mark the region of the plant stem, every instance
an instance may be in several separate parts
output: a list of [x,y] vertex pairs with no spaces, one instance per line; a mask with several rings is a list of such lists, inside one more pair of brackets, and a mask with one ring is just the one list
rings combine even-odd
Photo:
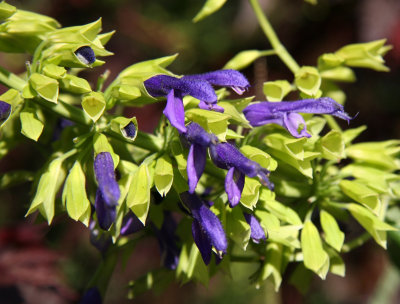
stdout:
[[300,68],[298,64],[288,52],[277,36],[269,21],[263,12],[259,4],[258,0],[249,0],[250,3],[253,9],[261,27],[276,53],[285,64],[293,73],[293,74],[297,72]]
[[369,233],[367,232],[366,232],[361,235],[353,240],[343,245],[342,250],[342,252],[349,252],[356,248],[361,246],[368,241],[371,237]]

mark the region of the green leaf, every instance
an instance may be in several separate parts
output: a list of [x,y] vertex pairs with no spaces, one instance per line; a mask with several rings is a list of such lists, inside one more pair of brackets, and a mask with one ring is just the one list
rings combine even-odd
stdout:
[[278,292],[282,281],[282,274],[284,270],[284,265],[283,246],[275,243],[269,243],[266,250],[265,261],[261,269],[258,282],[256,286],[260,286],[261,282],[265,280],[270,277],[271,278],[275,288],[275,291]]
[[342,277],[345,277],[345,271],[346,269],[344,261],[342,259],[338,253],[332,250],[328,250],[328,253],[330,257],[330,267],[329,271],[332,273]]
[[113,161],[114,165],[114,169],[118,167],[120,157],[115,153],[112,147],[108,141],[106,136],[105,135],[100,133],[96,133],[93,138],[93,147],[95,152],[95,156],[100,153],[103,152],[108,152],[111,154]]
[[322,157],[323,157],[329,160],[339,160],[345,157],[344,153],[344,149],[345,147],[341,132],[335,130],[331,130],[328,134],[324,135],[319,141],[317,145],[318,149],[321,153]]
[[140,97],[142,95],[140,90],[138,87],[126,84],[121,84],[113,89],[113,97],[117,99],[124,100],[133,100]]
[[297,226],[301,225],[303,224],[300,218],[296,212],[292,209],[275,200],[275,194],[267,189],[262,188],[260,194],[260,204],[263,208],[267,210],[284,222]]
[[82,103],[82,107],[85,113],[95,122],[100,118],[103,113],[105,109],[106,103],[103,94],[99,92],[92,92],[83,98]]
[[386,249],[386,231],[396,231],[397,229],[382,221],[371,212],[367,209],[357,204],[347,204],[346,207],[357,221],[363,226],[379,245]]
[[25,109],[20,113],[21,129],[21,133],[27,137],[35,141],[37,141],[40,136],[42,133],[44,126],[44,124],[37,118],[35,113],[33,109]]
[[193,19],[193,22],[197,22],[214,13],[220,9],[225,3],[228,0],[207,0],[203,7]]
[[361,127],[350,129],[348,129],[343,132],[342,135],[344,142],[346,145],[350,143],[362,133],[368,127],[364,126],[359,126]]
[[292,92],[292,86],[288,81],[284,80],[279,80],[275,81],[265,82],[263,86],[263,91],[268,101],[274,102],[281,101],[291,90]]
[[239,70],[243,69],[247,67],[260,57],[268,55],[271,52],[267,51],[251,50],[245,50],[247,51],[242,51],[240,52],[227,62],[223,68],[224,69],[230,69]]
[[2,20],[6,19],[10,17],[17,11],[16,7],[15,7],[11,5],[6,3],[7,2],[2,1],[0,4],[0,20]]
[[252,128],[252,127],[244,116],[244,114],[240,112],[239,111],[236,107],[235,104],[227,101],[225,102],[219,102],[218,105],[224,108],[224,114],[225,114],[229,115],[231,120],[235,121],[238,124],[246,128]]
[[231,117],[227,114],[195,108],[194,109],[190,109],[185,112],[186,116],[189,120],[193,121],[199,124],[207,131],[215,134],[220,140],[224,141],[227,131],[228,121]]
[[57,103],[59,91],[59,86],[57,80],[54,79],[41,74],[35,73],[34,73],[30,76],[29,81],[33,89],[44,99],[54,103]]
[[311,270],[317,274],[324,280],[329,269],[329,258],[328,254],[324,251],[318,230],[311,221],[307,220],[304,225],[301,235],[301,245],[303,254],[304,262],[305,267]]
[[127,197],[127,205],[143,224],[145,224],[149,209],[150,203],[150,191],[152,182],[151,181],[148,166],[144,163],[142,163],[134,174],[130,188]]
[[323,231],[324,231],[325,237],[326,242],[339,252],[340,252],[343,245],[344,240],[345,236],[343,232],[340,229],[334,217],[327,212],[323,210],[320,213],[320,220]]
[[226,214],[226,228],[227,236],[235,242],[238,246],[244,250],[246,250],[250,237],[251,232],[249,224],[246,221],[240,208],[228,208]]
[[87,227],[89,223],[89,219],[85,216],[89,209],[90,211],[90,203],[87,197],[85,186],[86,184],[86,179],[80,163],[79,161],[76,161],[73,166],[66,180],[62,196],[63,202],[66,206],[66,209],[70,217],[76,221],[81,220]]
[[348,68],[349,67],[339,66],[341,67],[337,67],[327,70],[321,71],[320,74],[323,79],[330,80],[345,82],[352,82],[356,81],[356,77],[352,69]]
[[254,209],[258,201],[259,197],[259,190],[261,186],[261,183],[255,179],[254,178],[250,178],[246,176],[245,178],[245,182],[240,201],[242,205],[252,210]]
[[378,166],[392,170],[400,168],[400,162],[395,156],[399,154],[400,150],[400,140],[388,140],[390,141],[376,142],[368,142],[360,143],[349,146],[346,150],[346,154],[357,161],[369,163]]
[[179,140],[175,140],[171,143],[170,148],[171,146],[171,151],[177,163],[180,174],[187,180],[187,170],[186,172],[187,164],[187,156],[184,152],[180,142]]
[[62,169],[62,163],[64,158],[60,157],[53,160],[49,165],[46,171],[42,175],[39,182],[35,196],[29,209],[26,215],[30,214],[36,210],[39,209],[42,214],[47,220],[49,225],[50,225],[54,216],[54,212],[55,208],[54,204],[55,202],[55,197],[64,179],[65,175]]
[[315,67],[307,66],[302,66],[295,74],[295,83],[299,90],[304,93],[310,96],[316,97],[317,93],[318,93],[321,83],[321,77],[318,71]]
[[381,211],[382,204],[379,195],[369,187],[356,181],[342,180],[339,185],[342,191],[348,196],[357,202],[358,202],[369,208],[371,210],[376,214],[379,215]]
[[201,255],[196,245],[193,242],[188,258],[188,264],[187,275],[189,279],[194,278],[199,282],[203,284],[203,285],[207,285],[209,281],[209,277],[208,270],[202,259]]
[[274,171],[277,167],[277,162],[267,153],[255,147],[249,145],[245,145],[240,148],[240,150],[245,156],[261,165],[262,167],[267,169],[270,171]]
[[169,191],[172,185],[174,177],[173,171],[172,162],[170,158],[167,154],[164,154],[163,156],[157,159],[155,170],[154,179],[155,186],[160,195],[164,197]]
[[382,56],[392,48],[385,45],[387,39],[379,39],[381,40],[370,41],[372,42],[352,44],[343,47],[334,53],[344,59],[344,63],[349,66],[356,67],[369,68],[378,71],[389,71],[389,68],[384,65],[385,62]]
[[47,76],[54,79],[59,79],[63,78],[66,74],[66,69],[63,67],[58,66],[54,64],[46,64],[43,69],[43,73]]
[[[69,92],[77,94],[82,94],[91,92],[92,90],[87,80],[83,78],[75,76],[76,75],[67,74],[61,81],[63,89],[67,90]],[[97,97],[100,98],[102,97]]]

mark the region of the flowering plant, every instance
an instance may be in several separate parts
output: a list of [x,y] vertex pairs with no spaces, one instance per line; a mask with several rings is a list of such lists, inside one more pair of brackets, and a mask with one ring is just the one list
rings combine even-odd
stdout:
[[[312,272],[324,279],[329,272],[341,276],[345,276],[345,264],[340,256],[371,238],[386,249],[387,231],[397,231],[398,222],[386,220],[389,213],[398,211],[399,187],[399,141],[352,143],[366,127],[350,128],[356,113],[346,114],[343,98],[338,98],[336,82],[354,82],[353,66],[386,71],[382,57],[390,48],[383,40],[345,46],[335,52],[321,55],[316,66],[299,66],[280,42],[256,0],[249,1],[272,48],[266,51],[246,50],[236,55],[220,70],[199,74],[179,76],[166,69],[176,59],[176,55],[135,63],[124,70],[106,87],[107,73],[101,75],[95,88],[79,75],[80,70],[105,64],[98,58],[113,55],[104,47],[114,32],[101,34],[101,20],[86,25],[61,28],[57,21],[45,16],[17,9],[3,1],[0,5],[0,51],[33,55],[24,74],[17,75],[0,68],[0,80],[8,89],[0,98],[0,120],[1,128],[0,157],[4,157],[15,146],[28,139],[44,146],[46,158],[39,173],[30,175],[7,172],[1,176],[1,187],[5,189],[12,182],[32,182],[34,195],[27,214],[37,214],[51,225],[55,216],[65,212],[73,220],[81,222],[91,230],[91,241],[103,254],[104,261],[89,284],[81,303],[90,303],[104,297],[109,277],[120,253],[136,244],[144,237],[156,237],[160,243],[161,266],[132,285],[130,294],[135,295],[153,287],[152,282],[176,279],[184,283],[193,280],[206,284],[217,271],[229,272],[232,263],[245,262],[255,266],[250,282],[258,286],[270,278],[277,291],[289,263],[297,265],[291,276],[307,276]],[[255,101],[248,93],[252,83],[239,71],[260,57],[277,55],[293,73],[293,81],[275,80],[264,83],[265,100]],[[137,107],[167,100],[160,123],[154,134],[143,132],[135,117],[116,115],[126,107]],[[366,232],[350,240],[341,227],[348,221],[357,221]],[[220,8],[225,1],[208,0],[195,20],[200,20]],[[334,117],[350,123],[343,130]],[[290,93],[298,99],[282,101]],[[53,131],[54,137],[43,136]]]

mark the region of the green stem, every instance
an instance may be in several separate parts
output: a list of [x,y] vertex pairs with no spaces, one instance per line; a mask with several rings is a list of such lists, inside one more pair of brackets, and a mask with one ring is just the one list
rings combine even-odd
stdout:
[[294,73],[298,71],[300,67],[290,54],[288,52],[284,46],[280,41],[270,23],[263,12],[259,4],[258,0],[249,0],[250,3],[253,9],[261,27],[276,53],[289,69]]
[[342,250],[344,253],[352,251],[352,250],[361,246],[368,241],[371,237],[369,233],[367,232],[366,232],[361,235],[353,240],[343,245]]

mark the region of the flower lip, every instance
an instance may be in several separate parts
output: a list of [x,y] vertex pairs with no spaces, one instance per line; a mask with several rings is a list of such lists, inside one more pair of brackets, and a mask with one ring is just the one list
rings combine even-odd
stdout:
[[79,48],[74,52],[77,57],[83,64],[88,65],[94,63],[96,59],[95,54],[93,50],[90,46],[83,46]]

